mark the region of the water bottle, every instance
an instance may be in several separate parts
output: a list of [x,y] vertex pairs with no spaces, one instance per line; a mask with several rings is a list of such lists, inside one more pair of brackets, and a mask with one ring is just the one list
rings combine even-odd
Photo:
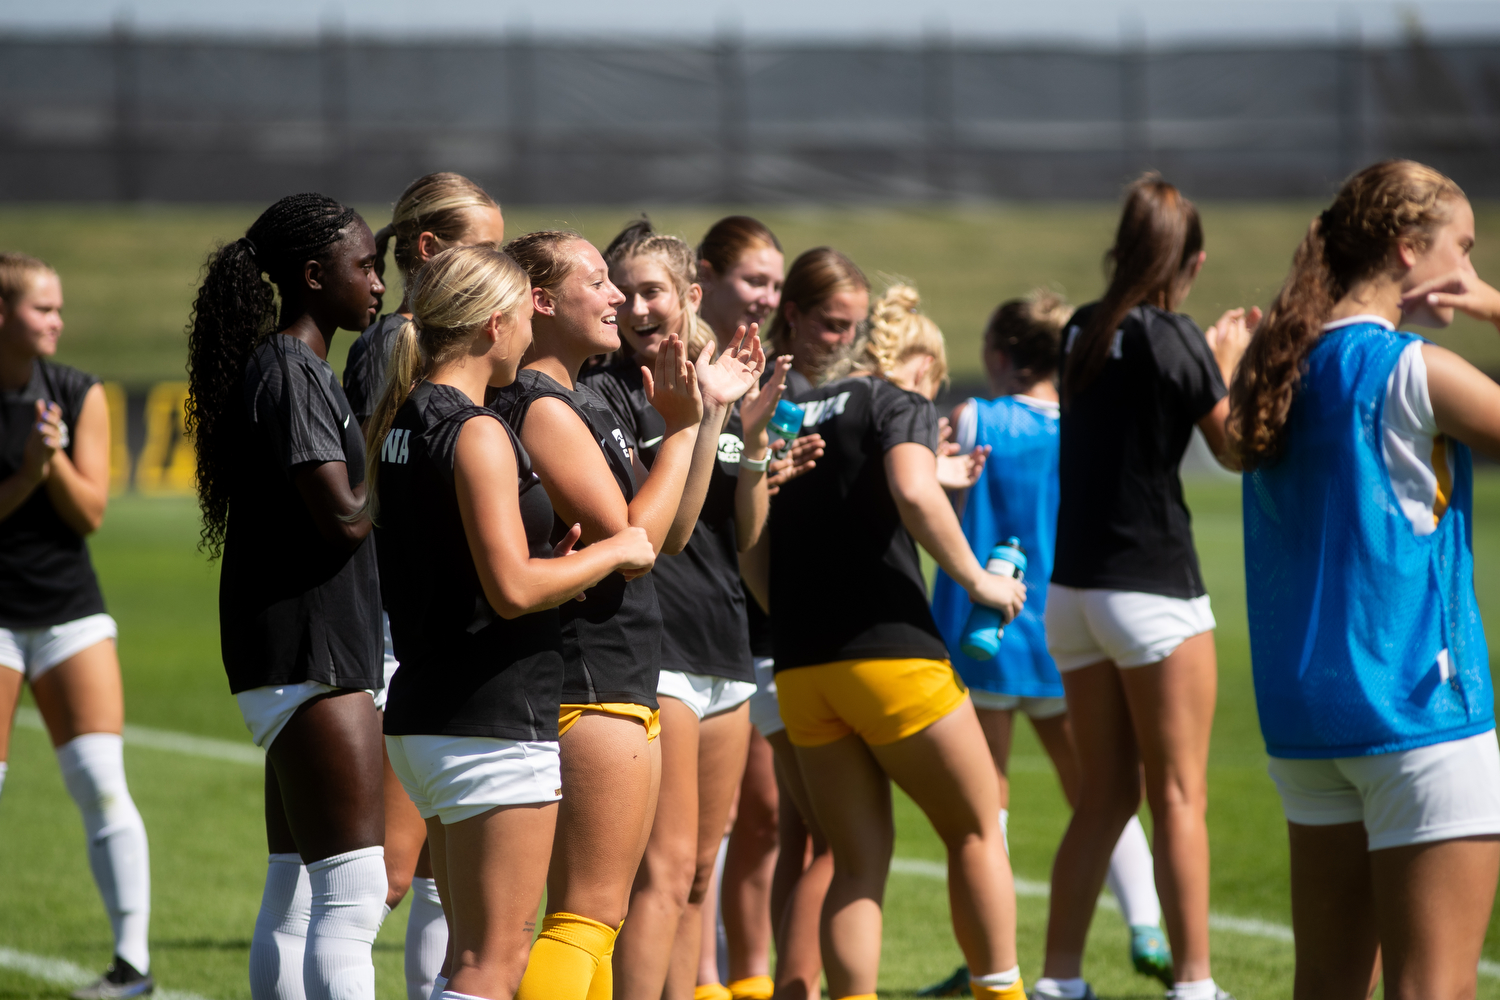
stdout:
[[[989,660],[997,655],[1004,629],[1000,610],[975,603],[972,607],[965,624],[960,647],[964,654],[975,660]],[[986,572],[1022,580],[1027,564],[1027,558],[1018,538],[1010,537],[992,549],[986,565]]]
[[768,426],[769,435],[790,442],[799,435],[805,415],[805,408],[782,398],[778,403]]

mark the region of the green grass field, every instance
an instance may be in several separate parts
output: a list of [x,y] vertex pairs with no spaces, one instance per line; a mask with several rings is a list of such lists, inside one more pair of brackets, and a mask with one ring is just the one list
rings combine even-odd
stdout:
[[[163,987],[218,1000],[247,999],[247,951],[262,882],[264,856],[258,767],[132,745],[126,753],[132,788],[151,836],[154,891],[153,938],[155,971]],[[215,571],[195,552],[196,516],[190,501],[127,497],[117,500],[92,547],[110,606],[118,621],[130,723],[249,744],[218,663]],[[1286,846],[1279,804],[1265,770],[1250,681],[1244,605],[1238,488],[1234,483],[1194,479],[1189,488],[1200,553],[1218,620],[1221,686],[1210,773],[1214,912],[1283,926],[1289,922]],[[9,774],[0,804],[0,1000],[64,996],[64,988],[14,970],[13,952],[63,959],[90,969],[102,968],[109,958],[108,930],[87,870],[81,827],[42,732],[22,726],[15,733]],[[898,795],[898,856],[906,862],[889,883],[882,993],[900,997],[950,971],[960,958],[948,930],[944,885],[931,874],[942,848],[910,803]],[[1016,870],[1023,879],[1044,883],[1066,820],[1066,805],[1030,731],[1022,727],[1015,760],[1011,834]],[[1216,975],[1242,1000],[1290,997],[1291,947],[1275,938],[1222,931],[1214,935]],[[1475,540],[1479,595],[1492,634],[1500,634],[1500,474],[1488,473],[1479,478]],[[1152,982],[1127,971],[1124,928],[1116,914],[1100,911],[1086,971],[1104,998],[1160,996]],[[380,1000],[400,1000],[404,906],[388,922],[376,947]],[[1022,971],[1030,980],[1039,974],[1046,914],[1044,899],[1020,898]],[[1480,997],[1500,997],[1500,978],[1481,978]],[[1500,962],[1500,928],[1493,924],[1486,956]]]
[[[956,379],[979,377],[977,348],[983,324],[996,303],[1040,285],[1056,287],[1081,304],[1102,292],[1102,255],[1112,238],[1116,206],[1096,204],[976,205],[951,208],[752,208],[778,234],[791,258],[805,249],[825,243],[847,252],[878,284],[897,275],[917,283],[927,309],[945,332]],[[218,242],[239,237],[260,207],[30,207],[0,206],[0,249],[27,251],[51,262],[63,276],[68,326],[59,358],[107,378],[135,384],[182,377],[185,352],[184,328],[205,254]],[[1280,287],[1293,250],[1318,207],[1310,203],[1211,203],[1203,206],[1208,263],[1186,307],[1205,327],[1231,306],[1266,304]],[[507,233],[514,235],[541,228],[572,228],[603,247],[639,208],[522,208],[507,211]],[[1491,329],[1463,320],[1435,337],[1488,370],[1500,370],[1500,340]],[[1478,242],[1474,254],[1480,273],[1500,281],[1500,204],[1477,204]],[[658,228],[696,242],[711,223],[731,209],[674,207],[649,210]],[[366,217],[376,228],[389,218],[386,206],[365,206]],[[334,365],[339,368],[352,335],[334,343]],[[399,278],[385,300],[389,309],[399,301]]]

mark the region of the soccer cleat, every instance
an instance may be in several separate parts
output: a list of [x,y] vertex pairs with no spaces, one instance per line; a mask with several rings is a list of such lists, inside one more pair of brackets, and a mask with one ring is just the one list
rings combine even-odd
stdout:
[[142,974],[121,957],[115,956],[103,975],[97,981],[70,993],[72,1000],[121,1000],[148,995],[154,992],[155,986],[154,978],[148,974]]
[[970,975],[967,965],[960,965],[952,975],[941,981],[919,990],[916,995],[920,997],[965,997],[970,995]]
[[[1235,1000],[1235,998],[1228,992],[1216,986],[1214,1000]],[[1165,1000],[1177,1000],[1179,994],[1177,990],[1169,988],[1166,992],[1165,996]]]
[[1130,951],[1132,964],[1138,973],[1154,977],[1170,988],[1174,984],[1172,956],[1161,928],[1150,925],[1134,925],[1130,927],[1131,940]]

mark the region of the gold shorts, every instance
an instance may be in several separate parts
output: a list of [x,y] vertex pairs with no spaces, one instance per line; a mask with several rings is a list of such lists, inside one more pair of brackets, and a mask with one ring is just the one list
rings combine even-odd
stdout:
[[810,748],[828,744],[854,733],[869,745],[891,744],[923,730],[956,709],[967,697],[967,691],[948,661],[928,659],[863,659],[784,669],[775,674],[780,710],[790,743]]
[[560,706],[559,719],[559,737],[567,732],[582,716],[585,711],[593,711],[637,720],[646,727],[649,742],[653,741],[660,735],[660,711],[642,705],[630,703],[590,703],[588,704],[564,704]]

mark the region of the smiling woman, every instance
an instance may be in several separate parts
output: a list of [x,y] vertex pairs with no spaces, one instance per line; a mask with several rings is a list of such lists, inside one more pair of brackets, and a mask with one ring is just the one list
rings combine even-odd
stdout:
[[381,726],[370,692],[381,687],[380,598],[369,516],[363,515],[365,458],[361,433],[326,356],[337,330],[361,330],[373,319],[384,288],[374,269],[375,240],[358,213],[320,194],[285,197],[266,210],[240,239],[221,246],[210,257],[190,326],[188,428],[196,435],[203,546],[223,560],[220,590],[220,641],[231,688],[256,744],[267,749],[265,809],[270,864],[249,960],[254,999],[373,1000],[375,983],[370,948],[385,914]]

